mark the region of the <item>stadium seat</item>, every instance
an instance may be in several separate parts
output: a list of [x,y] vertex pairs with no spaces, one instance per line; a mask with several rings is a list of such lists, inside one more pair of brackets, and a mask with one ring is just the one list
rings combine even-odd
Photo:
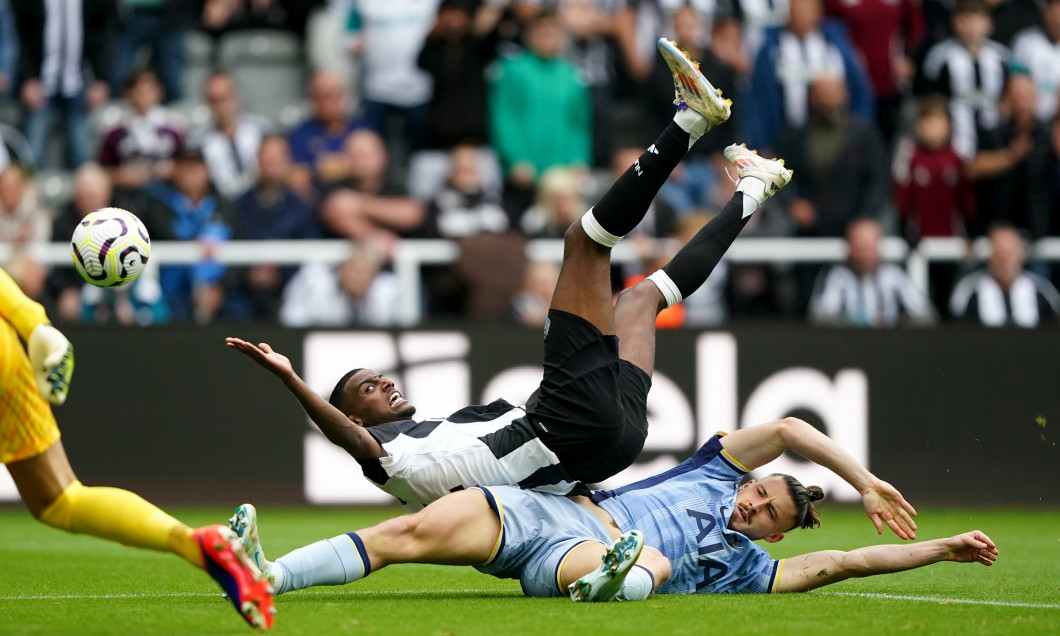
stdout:
[[43,207],[49,210],[54,214],[58,214],[61,210],[73,198],[74,182],[72,173],[64,170],[44,169],[37,173],[36,179],[39,201]]
[[253,112],[260,112],[299,100],[303,94],[306,76],[299,39],[292,34],[277,31],[261,30],[236,31],[224,36],[219,43],[219,64],[232,74],[242,95],[244,108]]
[[198,102],[203,100],[203,84],[215,66],[215,51],[214,40],[204,32],[189,29],[185,38],[185,57],[183,73],[183,91],[185,100]]
[[310,116],[310,107],[305,101],[297,101],[288,103],[262,104],[255,108],[247,108],[267,119],[274,125],[277,132],[284,134]]

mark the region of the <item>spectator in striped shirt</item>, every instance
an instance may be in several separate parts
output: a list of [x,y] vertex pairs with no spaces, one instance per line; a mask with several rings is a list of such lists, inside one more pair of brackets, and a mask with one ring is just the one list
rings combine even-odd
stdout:
[[1017,227],[1005,222],[998,222],[992,226],[988,234],[991,244],[991,253],[984,268],[967,276],[958,283],[951,298],[950,309],[956,318],[990,327],[1016,326],[1022,328],[1032,328],[1047,324],[1055,324],[1060,313],[1060,294],[1047,279],[1024,269],[1026,261],[1026,248]]
[[815,324],[866,327],[893,327],[905,322],[918,325],[934,323],[934,311],[929,301],[914,285],[904,270],[895,264],[881,262],[879,245],[883,234],[879,225],[874,219],[857,219],[848,226],[846,237],[849,250],[848,262],[832,267],[819,277],[811,302],[810,317]]

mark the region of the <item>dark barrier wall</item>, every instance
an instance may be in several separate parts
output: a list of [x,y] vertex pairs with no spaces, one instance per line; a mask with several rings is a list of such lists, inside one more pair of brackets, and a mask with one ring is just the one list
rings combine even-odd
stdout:
[[[658,378],[651,398],[652,436],[642,460],[663,466],[688,456],[710,433],[792,413],[811,421],[867,460],[873,472],[897,485],[914,503],[981,504],[1060,504],[1060,331],[1018,332],[955,328],[891,332],[839,331],[762,325],[725,332],[669,332],[658,335]],[[317,377],[314,387],[326,393],[341,371],[356,366],[389,367],[407,380],[406,394],[415,402],[452,399],[482,400],[484,389],[522,393],[540,360],[540,331],[509,327],[434,330],[426,332],[314,332],[259,328],[169,328],[143,329],[67,329],[77,353],[75,378],[68,403],[56,411],[71,460],[84,483],[128,486],[159,502],[306,502],[306,463],[319,461],[307,449],[307,425],[298,405],[277,380],[223,344],[226,334],[267,341],[291,358],[296,369]],[[339,486],[355,492],[372,490],[367,484],[356,480]],[[305,369],[307,356],[313,356],[315,370]],[[334,343],[350,335],[346,348]],[[820,481],[812,470],[806,481]],[[319,337],[315,350],[306,343]],[[437,415],[421,407],[421,416]]]

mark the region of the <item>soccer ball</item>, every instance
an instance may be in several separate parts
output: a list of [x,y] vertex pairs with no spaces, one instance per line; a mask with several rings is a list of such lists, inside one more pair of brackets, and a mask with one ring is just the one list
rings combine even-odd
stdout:
[[75,268],[87,282],[100,287],[120,287],[131,283],[142,273],[150,255],[150,239],[144,224],[133,214],[120,208],[103,208],[85,216],[75,229],[72,239],[72,257]]

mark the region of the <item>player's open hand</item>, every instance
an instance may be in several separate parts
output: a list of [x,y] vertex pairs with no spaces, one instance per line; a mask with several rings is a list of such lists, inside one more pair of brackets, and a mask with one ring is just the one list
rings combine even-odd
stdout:
[[912,517],[917,515],[915,510],[893,486],[886,482],[877,480],[863,496],[863,505],[866,513],[877,529],[878,534],[883,534],[883,525],[886,524],[899,538],[907,540],[916,539],[915,532],[917,527]]
[[226,345],[246,355],[268,370],[282,379],[294,375],[293,368],[289,359],[285,356],[274,351],[269,344],[263,342],[256,345],[236,337],[226,337]]
[[945,540],[945,544],[951,555],[951,560],[958,562],[979,563],[990,567],[997,559],[999,552],[993,541],[981,531],[975,530]]
[[61,406],[66,400],[74,367],[74,354],[72,345],[62,333],[50,325],[42,323],[31,332],[28,343],[28,354],[38,389],[44,399],[53,404]]

